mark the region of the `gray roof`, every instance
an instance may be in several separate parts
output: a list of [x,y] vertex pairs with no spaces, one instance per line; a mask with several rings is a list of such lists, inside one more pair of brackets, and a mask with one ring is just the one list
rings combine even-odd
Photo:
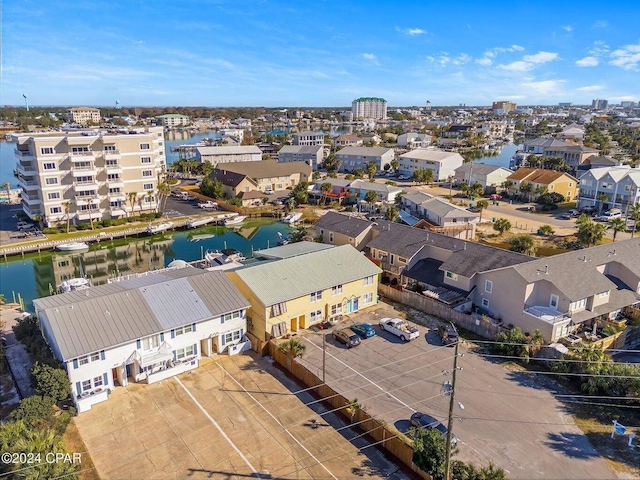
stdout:
[[254,252],[255,256],[270,259],[283,259],[315,252],[335,247],[332,245],[306,241],[301,242],[291,243],[286,245],[260,250]]
[[445,161],[449,159],[453,158],[464,161],[463,157],[459,153],[428,149],[424,148],[419,148],[410,151],[399,156],[401,158],[417,159],[441,162]]
[[249,266],[235,272],[238,276],[251,290],[255,296],[265,307],[307,295],[315,291],[324,290],[334,286],[351,282],[369,276],[378,274],[382,271],[378,267],[350,245],[345,245],[272,262]]
[[402,188],[395,185],[391,185],[384,183],[379,183],[357,179],[353,180],[349,186],[351,188],[364,190],[377,192],[388,193],[398,192],[402,191]]
[[164,271],[116,283],[34,300],[35,311],[49,321],[51,333],[64,361],[94,352],[127,343],[180,326],[207,320],[232,311],[248,308],[249,304],[223,272],[210,272],[187,267],[182,269]]
[[564,147],[572,145],[564,141],[556,139],[552,137],[540,137],[523,143],[525,148],[535,146],[541,146],[546,148],[553,147]]
[[369,156],[375,157],[379,157],[389,152],[393,153],[393,149],[386,147],[368,147],[350,146],[346,146],[336,152],[336,156],[344,155]]
[[250,146],[207,146],[197,147],[196,150],[201,156],[206,155],[218,155],[241,154],[245,154],[249,153],[254,154],[262,154],[262,152],[255,144]]
[[601,245],[587,249],[579,250],[547,258],[541,258],[534,261],[515,266],[515,270],[529,283],[545,280],[550,282],[572,301],[579,300],[605,291],[617,289],[617,285],[597,269],[609,263],[616,262],[625,267],[636,277],[640,277],[640,238],[633,238],[627,240]]
[[476,163],[468,162],[455,169],[455,174],[462,173],[468,173],[472,170],[473,173],[477,175],[488,175],[494,172],[494,171],[502,169],[509,173],[513,173],[510,170],[504,167],[494,165],[490,165],[482,163]]
[[354,238],[361,234],[372,226],[373,222],[358,217],[346,215],[335,212],[328,212],[315,223],[315,229],[323,229],[348,236]]
[[294,153],[303,154],[311,154],[316,155],[319,151],[323,150],[323,146],[321,145],[305,146],[307,145],[284,145],[277,153],[283,153],[296,154]]
[[432,212],[436,215],[442,218],[477,218],[478,215],[458,206],[452,204],[448,201],[443,200],[439,198],[433,198],[420,203],[421,207],[430,212]]
[[465,242],[446,259],[441,267],[445,271],[449,271],[465,277],[470,278],[476,273],[489,271],[521,264],[533,262],[537,258],[472,242]]

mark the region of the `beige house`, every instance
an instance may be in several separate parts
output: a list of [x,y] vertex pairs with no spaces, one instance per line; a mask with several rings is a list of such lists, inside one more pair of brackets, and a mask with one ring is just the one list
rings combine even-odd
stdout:
[[163,131],[161,127],[142,127],[129,129],[127,133],[96,130],[69,132],[48,132],[17,136],[15,150],[18,181],[23,191],[22,204],[23,211],[33,220],[37,215],[42,216],[44,224],[51,226],[69,220],[76,223],[113,218],[156,211],[158,178],[165,172],[166,161]]
[[236,198],[240,196],[244,193],[257,191],[258,187],[257,182],[243,174],[221,169],[215,169],[209,176],[209,177],[222,183],[223,187],[223,193],[225,198]]
[[67,109],[70,121],[81,125],[98,124],[100,123],[100,111],[98,108],[88,107],[76,107]]
[[[247,320],[247,332],[262,341],[292,333],[319,323],[354,313],[377,303],[378,276],[381,270],[352,246],[345,245],[301,254],[297,252],[287,258],[255,265],[229,272],[228,276],[251,305]],[[291,244],[280,248],[292,247],[298,249],[298,244]]]
[[363,250],[366,245],[373,237],[373,222],[360,218],[329,211],[318,220],[314,225],[316,235],[320,242],[332,245],[350,245],[359,250]]
[[278,191],[294,187],[302,181],[307,182],[311,180],[312,166],[304,162],[286,162],[282,163],[274,160],[262,160],[257,162],[238,162],[226,163],[216,168],[214,172],[223,172],[222,175],[226,175],[230,172],[244,176],[251,180],[254,185],[252,189],[246,182],[242,187],[243,191],[247,192],[253,189],[263,192],[268,191]]
[[[508,189],[510,193],[521,194],[527,195],[534,200],[544,192],[551,193],[558,193],[564,196],[565,201],[572,201],[577,198],[578,188],[578,180],[574,177],[566,173],[552,170],[526,168],[522,167],[505,179],[511,183]],[[525,182],[532,187],[529,192],[522,192],[522,186]]]

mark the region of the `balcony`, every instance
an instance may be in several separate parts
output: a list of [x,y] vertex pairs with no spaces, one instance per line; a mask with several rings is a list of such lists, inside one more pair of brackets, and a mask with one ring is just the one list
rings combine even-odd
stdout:
[[120,192],[110,192],[108,193],[108,197],[110,201],[123,200],[127,200],[127,194],[122,191],[118,191]]
[[120,159],[120,151],[116,149],[117,150],[103,150],[103,155],[106,161],[107,160]]
[[103,218],[102,217],[102,211],[98,209],[94,209],[96,210],[88,211],[90,210],[82,211],[78,211],[77,214],[78,219],[82,221],[85,220],[90,220],[92,217],[94,220]]
[[531,306],[525,305],[523,312],[545,322],[549,323],[554,324],[561,322],[567,322],[571,320],[571,312],[562,313],[553,309],[549,307],[541,306]]
[[16,164],[16,171],[21,175],[33,175],[37,173],[37,172],[34,165],[30,163],[26,163],[18,162]]
[[71,172],[74,177],[83,176],[97,176],[97,168],[92,164],[90,165],[74,166]]
[[98,195],[94,194],[92,195],[76,195],[75,197],[75,201],[76,205],[87,205],[90,203],[96,204],[99,200],[99,199]]
[[105,166],[106,169],[109,174],[113,173],[116,174],[121,174],[123,171],[122,165],[118,162],[119,163],[115,163],[109,164],[108,162]]
[[120,177],[116,178],[107,180],[107,185],[112,188],[124,188],[124,180]]
[[98,183],[97,181],[94,177],[93,179],[87,180],[78,180],[74,182],[74,187],[78,190],[87,190],[87,188],[98,188]]
[[14,152],[16,156],[22,159],[35,159],[35,155],[32,152],[28,151],[20,150],[16,148],[15,150],[14,148]]
[[79,151],[75,152],[69,152],[69,156],[68,157],[72,162],[93,161],[95,160],[95,157],[94,152],[90,151]]
[[24,202],[25,202],[29,205],[37,205],[42,203],[40,199],[37,195],[34,195],[30,196],[24,192],[22,192],[21,197],[23,201]]
[[22,176],[18,176],[18,182],[21,187],[25,190],[29,190],[38,189],[38,183],[37,181],[32,179],[28,179]]

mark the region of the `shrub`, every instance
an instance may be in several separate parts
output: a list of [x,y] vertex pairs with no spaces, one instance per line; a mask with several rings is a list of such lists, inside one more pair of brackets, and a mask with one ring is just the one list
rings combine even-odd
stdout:
[[543,225],[537,230],[538,235],[553,235],[555,232],[551,226],[549,225]]
[[19,406],[12,412],[9,417],[11,421],[22,421],[28,426],[36,428],[46,428],[55,425],[56,420],[53,408],[54,399],[47,397],[33,396],[21,400]]
[[70,384],[65,371],[59,368],[54,368],[50,366],[36,361],[31,370],[31,377],[35,391],[44,398],[49,397],[57,401],[65,399],[69,396],[70,388]]
[[45,228],[41,231],[45,234],[55,234],[60,233],[60,232],[59,228]]

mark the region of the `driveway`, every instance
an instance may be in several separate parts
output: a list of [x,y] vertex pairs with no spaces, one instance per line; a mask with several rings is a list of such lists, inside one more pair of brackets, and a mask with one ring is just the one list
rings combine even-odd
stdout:
[[331,423],[331,415],[320,415],[307,404],[314,400],[305,393],[293,394],[301,388],[290,381],[268,361],[252,354],[221,358],[190,372],[152,385],[135,384],[115,389],[109,400],[96,406],[74,419],[100,477],[105,479],[144,478],[269,478],[292,479],[324,478],[333,480],[357,477],[402,479],[407,478],[375,448],[364,448],[367,440],[359,439],[352,444],[344,437],[357,436]]
[[[540,386],[532,375],[494,363],[463,346],[457,378],[456,399],[465,409],[456,406],[454,432],[459,440],[457,458],[480,466],[492,461],[508,471],[508,477],[514,479],[599,479],[616,478],[550,390]],[[444,381],[451,380],[450,371],[453,365],[453,347],[444,347],[434,329],[441,321],[420,312],[414,312],[430,329],[420,326],[420,337],[407,344],[377,327],[380,318],[399,316],[391,307],[381,304],[377,309],[352,317],[347,321],[365,321],[375,326],[377,336],[365,340],[354,349],[347,349],[333,340],[329,334],[326,338],[326,376],[328,384],[349,399],[357,399],[366,411],[405,432],[409,429],[409,416],[415,411],[427,412],[446,424],[450,398],[445,395]],[[322,334],[308,334],[302,337],[307,348],[305,354],[296,360],[321,376],[322,354]]]

